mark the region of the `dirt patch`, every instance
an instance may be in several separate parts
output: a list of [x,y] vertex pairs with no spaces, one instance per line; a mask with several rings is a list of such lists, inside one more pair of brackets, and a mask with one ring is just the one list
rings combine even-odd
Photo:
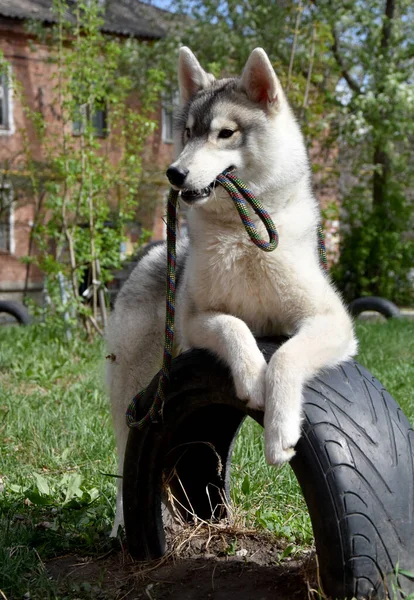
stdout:
[[291,550],[267,534],[260,535],[256,532],[214,531],[200,527],[198,531],[190,530],[176,538],[177,543],[169,555],[160,560],[149,563],[135,563],[126,552],[117,552],[97,558],[74,556],[66,556],[52,560],[46,565],[51,577],[59,582],[61,593],[76,593],[76,599],[91,598],[95,600],[205,600],[300,600],[309,598],[309,589],[315,587],[316,569],[314,553],[310,551],[293,552],[291,556],[284,557],[284,553]]

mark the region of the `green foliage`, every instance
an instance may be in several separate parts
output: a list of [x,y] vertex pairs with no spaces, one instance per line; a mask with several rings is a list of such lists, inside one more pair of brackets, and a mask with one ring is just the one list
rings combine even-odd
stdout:
[[414,240],[412,233],[414,222],[412,195],[414,183],[414,166],[410,150],[414,136],[414,88],[413,84],[414,56],[410,33],[414,24],[414,8],[409,0],[375,0],[353,4],[337,2],[337,9],[333,15],[331,2],[323,1],[318,4],[331,29],[334,40],[333,50],[342,76],[340,83],[344,105],[342,125],[343,146],[346,150],[346,158],[341,162],[352,183],[347,185],[343,205],[340,260],[333,273],[348,300],[363,295],[382,295],[404,305],[414,301],[414,284],[410,275],[414,262]]
[[384,199],[384,205],[373,207],[366,189],[360,185],[353,187],[350,193],[343,201],[342,207],[343,213],[340,261],[331,268],[331,273],[340,286],[345,299],[349,301],[362,296],[369,295],[379,296],[391,299],[399,305],[411,305],[414,297],[414,281],[410,273],[414,265],[414,240],[408,238],[413,216],[412,211],[401,189],[393,190],[394,186],[388,185]]
[[238,75],[251,51],[257,45],[265,48],[300,119],[312,156],[316,182],[338,189],[338,174],[342,171],[340,203],[342,203],[340,261],[332,273],[348,299],[361,295],[380,294],[401,303],[412,303],[414,292],[408,276],[413,266],[414,240],[412,236],[414,171],[411,148],[414,137],[414,89],[413,85],[414,59],[412,36],[414,9],[411,0],[376,0],[354,3],[341,0],[294,0],[285,3],[256,0],[246,3],[229,0],[177,0],[171,4],[184,17],[183,22],[189,24],[179,32],[178,39],[194,50],[204,66],[215,74]]
[[285,3],[274,2],[266,3],[261,0],[253,0],[247,4],[229,0],[200,0],[189,2],[185,0],[177,0],[171,4],[180,14],[189,15],[188,26],[180,32],[180,41],[190,46],[196,53],[204,67],[216,76],[222,75],[229,76],[239,75],[252,49],[259,46],[265,49],[288,93],[290,101],[298,114],[303,118],[307,134],[318,132],[327,136],[330,117],[330,104],[334,105],[332,73],[335,67],[331,55],[326,50],[331,38],[330,31],[311,2],[294,1]]
[[[53,10],[58,23],[45,29],[38,21],[29,24],[29,31],[34,36],[33,49],[40,43],[47,45],[52,83],[52,97],[47,108],[53,112],[54,118],[51,122],[26,99],[22,87],[16,86],[27,117],[35,131],[36,139],[29,138],[23,131],[24,151],[17,168],[26,173],[27,196],[31,196],[35,205],[35,215],[31,244],[37,249],[26,261],[37,265],[46,275],[46,285],[50,300],[50,312],[57,314],[61,323],[62,312],[75,322],[81,317],[84,322],[97,324],[97,292],[111,277],[110,270],[120,265],[120,244],[125,238],[126,223],[134,217],[142,169],[142,154],[145,141],[156,126],[153,114],[161,89],[164,74],[153,69],[146,69],[139,80],[143,84],[137,93],[137,83],[125,69],[133,48],[136,56],[138,46],[105,35],[102,31],[102,4],[96,0],[70,3],[65,0],[53,0]],[[92,287],[91,307],[85,303],[79,293],[79,286],[87,278]],[[144,56],[148,49],[142,44]]]
[[[59,19],[58,26],[45,29],[32,22],[31,29],[37,38],[54,48],[55,78],[54,110],[61,118],[59,131],[48,131],[41,114],[29,111],[47,158],[47,168],[34,160],[28,142],[25,149],[32,190],[40,206],[39,215],[52,214],[52,219],[37,218],[33,241],[41,250],[40,266],[48,275],[48,285],[55,311],[62,313],[58,273],[62,273],[70,284],[75,313],[86,318],[90,311],[80,300],[76,289],[97,256],[101,267],[100,282],[106,282],[110,268],[119,264],[119,244],[136,198],[141,172],[140,154],[146,135],[155,127],[150,115],[155,99],[162,89],[176,90],[176,51],[183,42],[193,49],[204,66],[217,76],[239,74],[253,46],[264,46],[301,121],[312,156],[316,182],[337,190],[340,171],[342,175],[341,259],[332,273],[349,300],[357,295],[382,294],[398,302],[412,302],[413,292],[408,277],[414,250],[412,197],[414,170],[410,147],[414,138],[413,46],[410,35],[414,20],[413,4],[408,0],[376,0],[351,3],[340,0],[295,0],[285,3],[256,0],[243,4],[230,0],[173,0],[174,15],[163,17],[168,36],[151,44],[109,39],[99,31],[102,18],[98,1],[75,3],[75,22],[66,20],[65,0],[55,0],[54,6]],[[107,139],[97,137],[93,124],[94,111],[107,107],[111,144],[123,149],[116,162],[109,160]],[[140,95],[141,111],[133,111],[128,103],[131,93]],[[77,122],[79,137],[72,137],[72,121]]]

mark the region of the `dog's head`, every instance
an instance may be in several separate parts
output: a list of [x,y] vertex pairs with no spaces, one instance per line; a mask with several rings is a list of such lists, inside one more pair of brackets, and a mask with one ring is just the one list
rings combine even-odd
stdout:
[[181,114],[177,121],[183,149],[178,158],[167,170],[167,176],[173,186],[180,191],[184,201],[190,204],[204,204],[212,195],[215,178],[226,169],[233,168],[244,181],[260,192],[296,179],[306,163],[306,153],[301,134],[289,107],[280,83],[264,50],[257,47],[250,55],[240,78],[217,80],[203,69],[194,55],[187,47],[180,49],[178,73],[181,101]]

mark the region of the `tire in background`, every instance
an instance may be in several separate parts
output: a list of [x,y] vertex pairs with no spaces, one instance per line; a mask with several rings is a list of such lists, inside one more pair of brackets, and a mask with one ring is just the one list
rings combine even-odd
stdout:
[[355,317],[359,316],[362,312],[369,311],[373,311],[383,315],[386,319],[395,318],[401,318],[401,314],[399,308],[392,302],[384,298],[371,296],[372,297],[363,297],[353,300],[349,305],[349,309],[352,315]]
[[[408,577],[394,574],[397,567],[414,573],[414,466],[414,433],[401,409],[375,378],[356,362],[349,362],[314,379],[305,390],[303,434],[296,448],[297,452],[291,464],[304,494],[311,518],[319,561],[319,571],[325,594],[334,598],[385,598],[387,593],[394,599],[414,592],[414,582]],[[223,495],[229,499],[231,452],[240,426],[247,413],[262,425],[262,413],[248,410],[236,397],[229,371],[205,350],[194,350],[183,354],[173,361],[170,386],[164,409],[164,420],[142,430],[130,430],[124,466],[124,506],[126,534],[130,553],[141,561],[158,557],[165,553],[165,535],[162,519],[162,499],[166,483],[180,504],[182,516],[190,521],[194,512],[201,518],[220,517],[223,510]],[[151,404],[157,383],[154,378],[144,399],[143,412]],[[267,359],[277,349],[277,343],[258,342]]]
[[0,313],[5,313],[9,314],[15,318],[21,325],[28,325],[30,322],[30,316],[27,310],[24,305],[18,302],[12,301],[0,301]]

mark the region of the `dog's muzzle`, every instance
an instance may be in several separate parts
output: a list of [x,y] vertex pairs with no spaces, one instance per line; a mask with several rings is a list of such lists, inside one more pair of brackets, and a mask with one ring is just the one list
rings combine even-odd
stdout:
[[[182,188],[181,191],[181,197],[186,203],[190,204],[205,199],[209,197],[212,191],[217,185],[217,181],[215,180],[204,188],[198,190]],[[222,173],[227,173],[234,170],[233,165],[228,168]]]

